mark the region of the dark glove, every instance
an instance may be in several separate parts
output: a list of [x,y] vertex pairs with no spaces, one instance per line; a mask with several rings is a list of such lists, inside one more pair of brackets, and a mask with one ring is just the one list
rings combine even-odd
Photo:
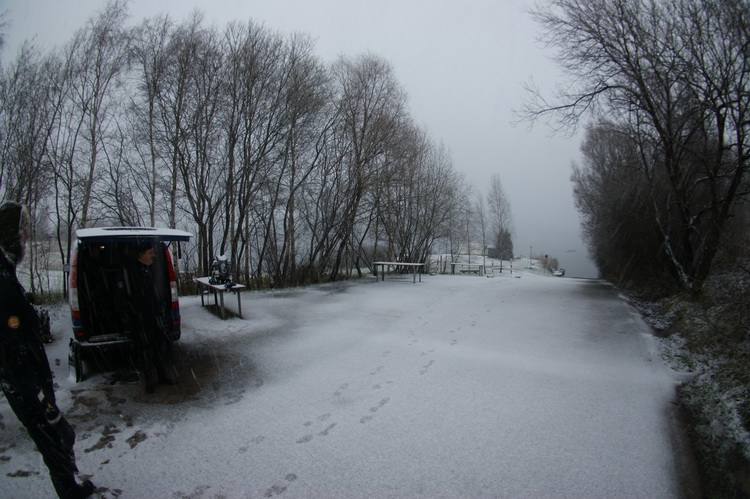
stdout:
[[54,425],[60,421],[61,417],[61,413],[59,409],[56,405],[52,404],[47,404],[45,407],[45,417],[50,424]]
[[60,411],[56,404],[56,400],[55,396],[54,391],[51,387],[47,387],[42,390],[42,404],[43,404],[47,421],[53,424],[59,421],[60,415]]

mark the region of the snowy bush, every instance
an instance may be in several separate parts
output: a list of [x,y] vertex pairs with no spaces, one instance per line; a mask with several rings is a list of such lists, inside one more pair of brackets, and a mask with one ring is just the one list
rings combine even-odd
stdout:
[[716,273],[701,296],[674,296],[655,302],[630,296],[630,300],[643,316],[645,321],[660,335],[659,346],[662,357],[676,371],[696,374],[693,378],[683,384],[678,391],[680,402],[686,413],[690,433],[693,439],[702,473],[706,497],[750,497],[750,392],[750,343],[748,339],[744,303],[748,288],[746,280],[735,273]]

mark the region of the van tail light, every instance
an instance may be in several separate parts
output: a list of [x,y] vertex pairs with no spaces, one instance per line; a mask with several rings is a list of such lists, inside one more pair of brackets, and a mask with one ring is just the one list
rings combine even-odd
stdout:
[[75,336],[80,337],[84,337],[83,324],[81,318],[78,292],[77,273],[77,250],[74,254],[70,272],[69,293],[69,301],[71,312],[72,323]]
[[175,281],[170,281],[170,285],[171,296],[172,304],[173,309],[178,302],[178,298],[177,284]]
[[80,318],[80,310],[79,305],[77,288],[71,287],[69,291],[69,298],[72,316],[75,320]]
[[171,304],[173,320],[173,324],[179,324],[179,299],[177,286],[173,264],[170,252],[168,248],[165,249],[170,288],[171,298]]

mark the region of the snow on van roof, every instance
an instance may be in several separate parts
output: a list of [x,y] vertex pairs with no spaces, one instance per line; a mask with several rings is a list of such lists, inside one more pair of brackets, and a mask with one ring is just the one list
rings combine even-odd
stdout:
[[99,227],[95,228],[77,229],[76,236],[80,239],[84,240],[89,239],[140,239],[144,238],[174,241],[187,241],[192,237],[191,233],[176,229],[152,227]]

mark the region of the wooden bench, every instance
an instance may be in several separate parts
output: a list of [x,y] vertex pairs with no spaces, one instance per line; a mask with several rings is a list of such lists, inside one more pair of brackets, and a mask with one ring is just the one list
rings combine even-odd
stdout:
[[451,273],[455,275],[456,267],[460,267],[460,273],[474,273],[478,275],[484,275],[485,271],[485,267],[483,264],[465,263],[451,263]]
[[419,282],[421,282],[421,278],[423,269],[425,264],[423,263],[401,262],[390,262],[380,261],[378,262],[374,262],[373,266],[375,270],[376,281],[378,276],[378,267],[380,267],[381,280],[385,281],[385,271],[386,267],[408,267],[412,269],[413,279],[413,283],[416,283],[417,275],[418,273],[419,277]]

